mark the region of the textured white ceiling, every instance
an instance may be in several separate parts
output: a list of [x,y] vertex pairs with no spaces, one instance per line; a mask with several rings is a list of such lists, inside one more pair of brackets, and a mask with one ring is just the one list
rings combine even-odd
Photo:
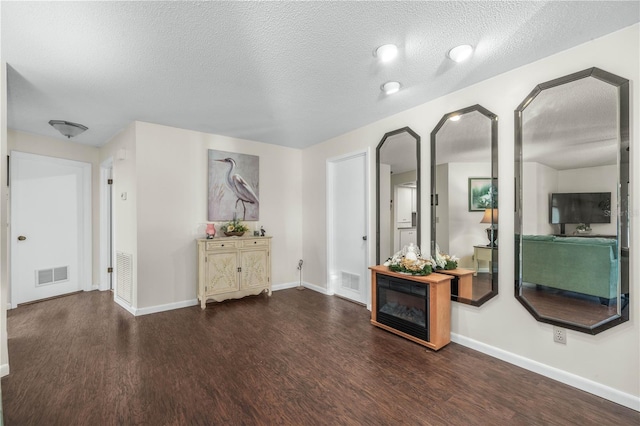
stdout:
[[618,139],[618,88],[594,77],[588,77],[544,90],[538,94],[524,110],[522,114],[523,124],[523,160],[540,163],[557,170],[574,169],[617,164],[619,152]]
[[390,170],[392,174],[399,174],[416,170],[418,161],[417,150],[417,139],[408,132],[403,132],[387,138],[379,151],[379,162],[390,166]]
[[[63,137],[46,123],[52,118],[82,123],[90,129],[73,141],[100,146],[134,120],[138,120],[293,147],[306,147],[509,70],[640,21],[639,1],[613,1],[367,2],[1,2],[2,59],[8,63],[8,120],[10,128],[55,137]],[[461,42],[475,45],[475,55],[466,63],[456,64],[446,58],[446,51]],[[401,53],[393,64],[381,65],[371,53],[378,45],[395,42]],[[403,89],[394,96],[381,95],[380,85],[389,80],[402,81]]]

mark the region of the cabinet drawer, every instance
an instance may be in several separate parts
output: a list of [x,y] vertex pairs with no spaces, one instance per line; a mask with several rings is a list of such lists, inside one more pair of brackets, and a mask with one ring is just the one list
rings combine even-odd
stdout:
[[206,243],[206,250],[214,250],[222,248],[234,248],[238,247],[241,242],[237,241],[212,241]]
[[242,247],[263,247],[268,246],[269,242],[267,239],[257,239],[253,240],[248,240],[242,241]]

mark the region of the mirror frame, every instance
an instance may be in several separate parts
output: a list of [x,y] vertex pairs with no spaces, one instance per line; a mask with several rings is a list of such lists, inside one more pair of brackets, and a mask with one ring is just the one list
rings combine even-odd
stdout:
[[[622,290],[626,279],[626,285],[629,286],[629,207],[628,203],[629,183],[629,80],[595,67],[593,67],[537,85],[514,111],[515,142],[514,159],[515,169],[516,191],[515,201],[516,213],[514,218],[515,256],[515,297],[529,312],[537,321],[562,327],[585,333],[594,335],[627,321],[629,317],[629,309],[630,301],[627,294],[626,304],[622,303]],[[518,235],[522,235],[522,205],[523,141],[522,116],[525,109],[541,91],[589,77],[593,77],[618,89],[619,135],[619,142],[618,185],[619,189],[618,204],[617,229],[619,257],[619,288],[618,305],[621,309],[619,314],[601,322],[594,327],[580,326],[568,321],[541,316],[520,293],[521,283],[521,244],[518,240]]]
[[[498,116],[479,104],[476,104],[465,108],[445,114],[438,123],[431,133],[431,254],[435,259],[436,233],[436,208],[437,204],[436,181],[436,137],[438,132],[452,116],[463,115],[475,111],[477,111],[491,120],[491,177],[492,183],[499,193],[498,180]],[[491,291],[475,301],[468,299],[460,298],[456,295],[452,294],[450,300],[474,306],[480,306],[498,294],[498,250],[492,250],[492,280]]]
[[[421,208],[421,197],[420,184],[421,168],[420,145],[421,137],[408,126],[385,133],[383,137],[378,144],[376,148],[376,264],[381,265],[380,252],[380,151],[387,138],[406,132],[416,139],[416,157],[417,161],[416,168],[416,203]],[[421,247],[421,209],[419,208],[416,215],[416,246]]]

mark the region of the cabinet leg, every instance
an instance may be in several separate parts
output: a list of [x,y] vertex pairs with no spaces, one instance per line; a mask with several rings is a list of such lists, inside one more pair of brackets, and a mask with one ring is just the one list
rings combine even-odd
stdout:
[[201,309],[204,310],[206,309],[206,299],[202,299],[201,302]]
[[272,290],[270,288],[265,290],[267,290],[267,294],[270,298],[272,294]]

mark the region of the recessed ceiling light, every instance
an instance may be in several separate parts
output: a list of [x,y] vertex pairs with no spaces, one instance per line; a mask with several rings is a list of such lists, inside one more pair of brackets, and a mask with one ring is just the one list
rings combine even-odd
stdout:
[[375,56],[379,58],[383,62],[388,62],[392,60],[397,56],[398,50],[397,46],[393,44],[387,44],[381,46],[377,48],[375,52]]
[[465,44],[464,45],[457,46],[451,49],[448,53],[449,58],[454,61],[459,63],[467,59],[472,55],[473,51],[473,46]]
[[459,115],[454,115],[449,118],[450,121],[454,121],[455,122],[460,120],[461,116]]
[[380,88],[388,95],[398,92],[401,86],[399,82],[394,81],[390,81],[385,83]]

